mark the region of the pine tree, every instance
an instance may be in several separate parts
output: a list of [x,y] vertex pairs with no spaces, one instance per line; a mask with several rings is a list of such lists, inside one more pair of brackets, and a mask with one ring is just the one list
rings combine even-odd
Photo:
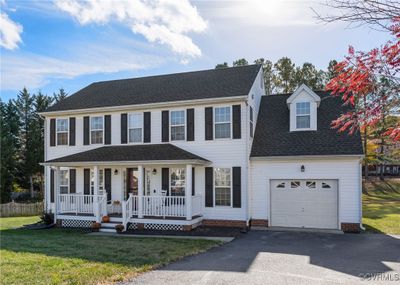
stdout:
[[63,88],[60,88],[58,93],[53,93],[53,97],[56,103],[57,103],[65,99],[68,95]]

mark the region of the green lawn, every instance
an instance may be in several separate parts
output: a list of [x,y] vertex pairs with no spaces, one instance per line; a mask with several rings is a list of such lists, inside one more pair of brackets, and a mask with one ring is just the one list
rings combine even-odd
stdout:
[[364,182],[363,189],[363,224],[366,228],[368,232],[378,232],[392,234],[400,234],[400,179],[389,179],[382,182],[377,180],[366,182]]
[[91,236],[82,231],[62,229],[40,230],[25,230],[11,229],[19,225],[35,222],[39,217],[20,217],[18,218],[0,218],[1,251],[0,266],[1,275],[0,284],[87,284],[110,283],[114,281],[121,281],[134,276],[139,273],[146,271],[186,256],[204,251],[218,244],[216,241],[194,240],[120,237],[98,236]]

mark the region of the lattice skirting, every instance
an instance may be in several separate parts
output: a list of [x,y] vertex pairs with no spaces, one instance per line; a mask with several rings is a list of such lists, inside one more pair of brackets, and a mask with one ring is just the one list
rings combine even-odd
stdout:
[[160,224],[146,223],[148,224],[144,224],[144,229],[159,230],[168,230],[181,231],[183,230],[183,226],[182,225],[166,224]]
[[127,228],[127,230],[135,230],[139,227],[137,227],[137,223],[128,223]]
[[90,228],[90,227],[93,222],[94,221],[82,220],[74,220],[65,219],[61,220],[61,227],[79,228]]

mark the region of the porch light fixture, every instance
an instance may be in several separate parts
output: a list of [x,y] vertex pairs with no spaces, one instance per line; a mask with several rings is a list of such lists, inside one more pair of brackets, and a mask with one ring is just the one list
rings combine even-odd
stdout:
[[118,175],[118,169],[115,169],[114,171],[114,175]]
[[301,172],[305,172],[305,166],[303,164],[301,167]]
[[157,174],[157,170],[155,168],[152,170],[152,174],[155,175]]

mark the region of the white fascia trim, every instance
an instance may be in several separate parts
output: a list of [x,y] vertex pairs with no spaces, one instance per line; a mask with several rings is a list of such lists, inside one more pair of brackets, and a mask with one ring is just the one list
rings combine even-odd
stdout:
[[60,111],[46,112],[40,112],[39,115],[43,117],[82,114],[111,112],[115,111],[136,110],[150,109],[167,107],[169,108],[173,106],[174,108],[178,106],[189,105],[211,104],[218,103],[222,103],[240,101],[244,101],[248,99],[248,94],[246,95],[227,97],[212,98],[204,99],[187,100],[179,101],[174,101],[155,103],[116,106],[102,107],[80,109]]
[[321,99],[317,94],[306,85],[304,83],[299,86],[287,100],[288,107],[292,102],[302,91],[304,91],[314,98],[314,99],[317,103],[318,107],[319,106]]
[[40,163],[40,165],[47,166],[63,166],[67,167],[88,166],[119,166],[142,165],[180,165],[184,164],[184,165],[188,164],[199,165],[208,165],[212,162],[209,162],[197,159],[191,160],[166,160],[144,161],[111,161],[89,162],[48,162]]
[[342,159],[340,160],[347,159],[358,159],[362,160],[364,157],[364,155],[304,155],[302,156],[276,156],[256,157],[250,157],[251,162],[252,161],[272,161],[293,160],[297,160],[306,159],[310,160],[315,159],[315,160],[328,159]]

